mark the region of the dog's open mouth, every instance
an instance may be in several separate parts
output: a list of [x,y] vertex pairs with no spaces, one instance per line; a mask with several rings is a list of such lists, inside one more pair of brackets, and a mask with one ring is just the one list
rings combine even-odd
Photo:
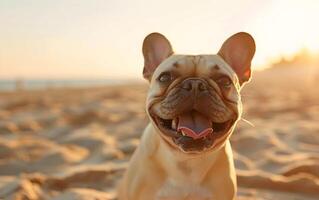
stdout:
[[173,119],[164,119],[157,116],[153,117],[157,126],[163,134],[170,137],[174,143],[180,147],[183,151],[187,152],[198,151],[202,151],[211,147],[216,139],[221,136],[228,132],[234,122],[233,118],[224,122],[220,123],[215,122],[206,116],[200,113],[195,110],[190,111],[186,112],[179,115]]

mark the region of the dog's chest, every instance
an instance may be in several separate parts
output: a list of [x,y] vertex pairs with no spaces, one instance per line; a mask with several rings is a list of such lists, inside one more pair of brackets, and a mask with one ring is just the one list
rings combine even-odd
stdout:
[[201,184],[205,178],[208,170],[214,162],[215,158],[213,155],[207,156],[203,156],[195,158],[183,157],[183,155],[176,155],[171,152],[166,148],[160,148],[160,157],[163,163],[165,163],[164,170],[167,174],[167,178],[166,179],[157,190],[156,196],[155,200],[212,200],[212,193],[211,188],[206,187]]
[[201,186],[185,182],[178,182],[171,180],[167,180],[162,186],[159,190],[156,196],[156,200],[195,200],[193,199],[200,200],[208,200],[212,199],[212,195],[208,189]]

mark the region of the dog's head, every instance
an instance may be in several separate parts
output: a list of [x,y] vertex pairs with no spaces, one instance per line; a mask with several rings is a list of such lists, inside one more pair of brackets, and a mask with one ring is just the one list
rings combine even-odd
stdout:
[[225,41],[218,53],[215,55],[178,55],[174,54],[170,42],[162,35],[158,33],[152,33],[145,38],[143,45],[143,52],[145,64],[143,72],[144,77],[150,82],[150,87],[147,99],[147,112],[153,125],[160,135],[169,145],[186,153],[195,153],[212,150],[222,146],[229,137],[235,125],[241,114],[241,109],[240,90],[244,83],[250,79],[251,73],[251,61],[255,52],[255,44],[253,39],[249,34],[241,32],[234,35]]

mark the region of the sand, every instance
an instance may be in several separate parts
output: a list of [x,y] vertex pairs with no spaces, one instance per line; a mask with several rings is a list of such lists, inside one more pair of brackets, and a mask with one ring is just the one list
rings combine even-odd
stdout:
[[[51,89],[39,91],[0,92],[0,199],[64,200],[116,199],[115,188],[125,169],[132,153],[139,143],[139,138],[148,120],[145,114],[144,107],[147,83],[130,85],[75,89]],[[232,136],[231,141],[233,147],[239,187],[238,200],[313,200],[319,197],[319,90],[315,80],[319,80],[318,69],[295,68],[291,69],[280,68],[254,73],[254,80],[242,91],[244,106],[244,118],[250,121],[253,125],[241,120]]]

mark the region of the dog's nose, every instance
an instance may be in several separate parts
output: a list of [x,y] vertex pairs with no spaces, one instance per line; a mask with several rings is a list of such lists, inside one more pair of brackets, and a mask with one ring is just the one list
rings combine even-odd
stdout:
[[199,79],[195,78],[192,78],[184,80],[182,84],[182,88],[188,91],[203,91],[207,90],[206,83],[205,84],[204,80]]

